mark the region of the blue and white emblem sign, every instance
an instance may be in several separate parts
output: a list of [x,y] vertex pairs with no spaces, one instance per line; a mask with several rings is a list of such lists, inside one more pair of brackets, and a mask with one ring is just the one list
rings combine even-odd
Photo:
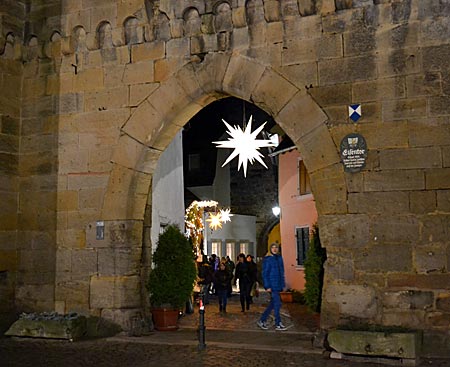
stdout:
[[353,104],[355,105],[351,105],[348,107],[349,111],[349,117],[353,122],[357,122],[360,118],[362,114],[361,111],[361,104]]

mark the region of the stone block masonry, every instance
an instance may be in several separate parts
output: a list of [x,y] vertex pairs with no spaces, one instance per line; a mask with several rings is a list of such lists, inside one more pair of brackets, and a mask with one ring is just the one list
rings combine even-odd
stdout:
[[[423,330],[436,341],[445,342],[442,332],[450,314],[447,304],[450,266],[450,211],[450,139],[448,97],[449,79],[448,5],[443,2],[353,1],[339,0],[266,1],[85,1],[47,4],[34,0],[27,7],[20,0],[1,9],[0,32],[0,85],[5,92],[0,97],[0,197],[0,298],[7,300],[0,309],[0,317],[16,311],[74,311],[106,317],[125,325],[145,304],[144,274],[150,268],[149,241],[144,241],[144,229],[153,225],[144,210],[151,207],[151,178],[161,153],[190,118],[211,102],[229,96],[245,99],[270,113],[281,128],[296,144],[308,169],[319,218],[322,241],[332,255],[326,269],[322,308],[322,328],[335,328],[353,318],[362,324],[402,325]],[[369,153],[366,167],[355,174],[345,173],[339,158],[339,142],[350,132],[365,136]],[[348,104],[362,103],[362,118],[356,124],[348,119]],[[105,240],[97,240],[95,229],[97,220],[105,222]]]

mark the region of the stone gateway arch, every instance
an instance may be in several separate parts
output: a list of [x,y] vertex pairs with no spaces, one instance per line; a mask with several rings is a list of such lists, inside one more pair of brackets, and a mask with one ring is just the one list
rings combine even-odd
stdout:
[[[143,229],[151,226],[151,182],[158,159],[175,135],[196,113],[215,100],[232,96],[251,102],[270,114],[297,146],[308,169],[319,216],[322,243],[327,249],[321,325],[325,330],[352,323],[402,327],[421,330],[448,355],[450,308],[450,102],[450,44],[445,30],[450,18],[448,4],[410,0],[264,0],[102,1],[17,1],[0,7],[0,79],[2,90],[0,109],[0,199],[0,296],[7,301],[0,305],[0,318],[5,324],[16,311],[77,311],[109,319],[126,327],[132,317],[146,305],[144,283],[150,262]],[[365,137],[368,150],[366,166],[358,173],[345,172],[340,156],[340,141],[351,132]],[[362,104],[362,117],[356,124],[348,118],[348,105]],[[98,221],[104,224],[105,240],[96,239]]]

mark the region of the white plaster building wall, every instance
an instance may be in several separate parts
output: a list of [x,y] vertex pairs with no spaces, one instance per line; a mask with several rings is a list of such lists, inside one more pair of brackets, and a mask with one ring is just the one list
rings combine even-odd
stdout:
[[232,260],[234,261],[240,251],[239,246],[241,242],[248,242],[250,246],[246,252],[255,255],[256,253],[256,216],[240,215],[233,215],[231,218],[231,222],[224,223],[222,227],[216,230],[207,229],[206,242],[207,240],[207,253],[208,255],[212,254],[212,242],[217,241],[221,241],[221,252],[216,255],[226,256],[226,242],[235,242],[235,248]]
[[180,131],[162,154],[159,160],[153,176],[152,189],[152,225],[151,230],[152,252],[154,252],[156,248],[161,225],[176,224],[184,232],[184,192],[183,169],[182,134]]
[[198,198],[203,201],[204,200],[213,200],[214,195],[214,191],[213,186],[191,186],[193,187],[188,187],[189,191],[190,191]]
[[230,169],[229,163],[223,167],[221,166],[226,159],[230,153],[230,150],[218,149],[217,152],[216,169],[216,173],[213,184],[212,186],[197,186],[189,187],[189,190],[201,200],[214,200],[218,202],[221,207],[229,207],[231,202],[230,195]]
[[230,150],[218,149],[217,155],[216,166],[216,173],[213,185],[214,200],[218,201],[221,207],[229,207],[231,202],[230,195],[230,165],[228,164],[223,167],[221,166],[226,160],[230,153]]
[[[226,242],[235,242],[235,248],[233,255],[233,261],[240,251],[239,246],[241,242],[245,242],[249,243],[248,249],[243,252],[256,254],[256,216],[241,215],[232,213],[231,222],[224,223],[222,229],[211,230],[207,221],[205,225],[206,230],[204,240],[206,250],[205,254],[212,255],[212,241],[221,241],[221,251],[215,255],[226,256]],[[222,167],[222,165],[230,154],[230,150],[226,149],[217,149],[216,174],[212,186],[205,186],[189,187],[189,190],[202,200],[213,200],[218,202],[218,208],[229,208],[231,203],[230,186],[230,165],[228,164]]]

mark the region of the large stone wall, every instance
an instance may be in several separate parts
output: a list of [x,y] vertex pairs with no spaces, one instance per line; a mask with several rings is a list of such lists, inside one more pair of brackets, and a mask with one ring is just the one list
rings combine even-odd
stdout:
[[[158,157],[178,131],[199,110],[216,99],[230,95],[250,101],[269,112],[300,149],[309,173],[319,215],[322,242],[327,248],[326,280],[323,298],[322,324],[326,329],[350,322],[405,326],[446,333],[450,316],[450,131],[448,102],[450,80],[449,5],[440,1],[398,0],[320,0],[144,1],[33,1],[27,10],[28,24],[23,33],[2,19],[2,45],[13,34],[14,39],[1,55],[2,84],[13,71],[9,85],[19,84],[15,109],[21,109],[20,131],[9,134],[20,137],[19,159],[4,173],[3,168],[15,156],[11,150],[2,155],[2,195],[10,199],[0,232],[0,251],[14,251],[2,268],[21,280],[14,287],[14,302],[21,308],[75,310],[108,317],[125,325],[128,317],[139,309],[143,220],[151,179]],[[364,135],[370,152],[365,170],[356,174],[344,173],[338,154],[340,140],[351,131]],[[356,125],[347,119],[347,105],[362,102],[363,115]],[[92,241],[97,221],[105,221],[106,240]],[[6,138],[7,115],[2,109],[2,138]]]
[[10,33],[5,34],[5,30],[11,30],[20,35],[23,33],[23,29],[25,14],[25,6],[22,1],[6,2],[0,5],[0,12],[2,36],[0,62],[0,87],[2,91],[0,98],[0,198],[1,206],[0,219],[0,297],[3,301],[0,305],[0,333],[2,330],[2,325],[6,323],[14,311],[14,294],[17,281],[17,272],[19,268],[19,261],[17,247],[18,212],[19,204],[18,198],[19,184],[19,157],[21,125],[20,121],[21,111],[21,89],[23,70],[21,63],[17,60],[18,50],[14,35]]

